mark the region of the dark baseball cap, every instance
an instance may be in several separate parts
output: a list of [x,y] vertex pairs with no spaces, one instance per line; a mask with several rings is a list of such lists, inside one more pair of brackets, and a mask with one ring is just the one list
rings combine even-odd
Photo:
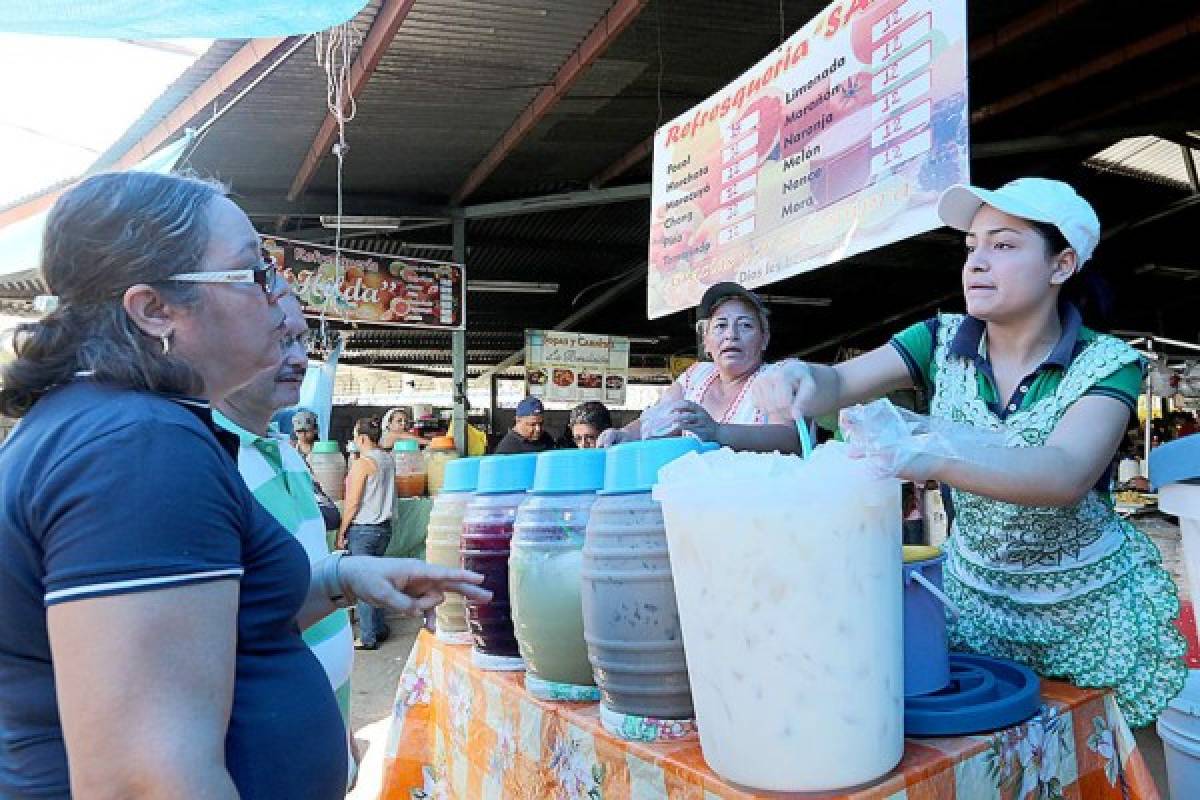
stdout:
[[761,299],[753,292],[734,282],[721,282],[711,286],[705,291],[698,308],[698,319],[703,320],[709,319],[719,305],[729,299],[741,299],[756,309],[764,319],[767,315],[767,311]]
[[515,417],[527,417],[544,414],[544,407],[542,403],[538,398],[532,397],[526,397],[517,405]]

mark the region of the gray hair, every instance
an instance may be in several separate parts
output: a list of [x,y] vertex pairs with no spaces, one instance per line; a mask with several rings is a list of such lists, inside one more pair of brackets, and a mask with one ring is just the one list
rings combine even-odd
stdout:
[[[13,341],[17,359],[0,370],[0,413],[19,418],[51,387],[68,382],[80,371],[90,371],[100,383],[161,393],[198,394],[204,390],[200,376],[183,361],[167,356],[158,340],[146,335],[125,312],[122,295],[130,287],[139,283],[158,284],[174,273],[197,271],[202,265],[210,234],[206,213],[212,201],[226,193],[221,185],[193,178],[136,171],[100,174],[87,178],[62,195],[48,215],[43,241],[41,272],[49,288],[61,300],[58,308],[41,320],[17,326]],[[169,302],[185,307],[198,306],[202,295],[196,286],[163,283],[157,288]]]

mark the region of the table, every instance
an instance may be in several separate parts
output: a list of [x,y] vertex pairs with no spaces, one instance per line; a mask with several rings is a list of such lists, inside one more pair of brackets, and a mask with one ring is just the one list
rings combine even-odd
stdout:
[[[522,673],[485,672],[472,667],[469,646],[446,644],[423,631],[411,654],[398,687],[385,758],[385,774],[380,800],[544,800],[549,797],[576,800],[642,800],[647,797],[680,800],[748,800],[786,795],[755,793],[726,784],[705,765],[697,739],[655,744],[624,742],[603,731],[596,704],[561,704],[539,701],[525,692]],[[908,739],[901,765],[877,782],[844,795],[800,795],[805,798],[844,797],[856,800],[1046,800],[1156,800],[1160,796],[1110,691],[1080,689],[1057,681],[1043,681],[1043,710],[1028,723],[990,735],[934,739]]]

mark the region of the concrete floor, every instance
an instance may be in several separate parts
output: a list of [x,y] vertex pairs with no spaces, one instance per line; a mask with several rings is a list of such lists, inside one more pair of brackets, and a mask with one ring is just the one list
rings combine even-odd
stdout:
[[420,629],[419,620],[389,619],[393,634],[376,651],[356,651],[352,680],[351,722],[360,756],[359,776],[354,790],[348,794],[349,800],[376,800],[382,785],[383,757],[396,690],[407,659]]

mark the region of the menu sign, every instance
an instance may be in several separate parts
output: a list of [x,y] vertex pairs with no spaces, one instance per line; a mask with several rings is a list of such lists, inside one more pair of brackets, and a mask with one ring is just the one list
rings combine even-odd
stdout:
[[594,400],[616,405],[624,405],[629,373],[630,342],[627,338],[556,331],[526,330],[526,378],[528,394],[552,402],[576,403]]
[[263,236],[263,246],[301,301],[305,314],[379,325],[444,329],[463,329],[465,317],[465,278],[463,265],[342,249],[340,255],[341,279],[337,278],[334,247]]
[[659,129],[655,135],[649,264],[648,314],[652,318],[697,305],[707,285],[728,279],[756,288],[937,227],[936,200],[944,187],[968,180],[965,0],[842,0],[832,3],[771,54],[723,90]]

